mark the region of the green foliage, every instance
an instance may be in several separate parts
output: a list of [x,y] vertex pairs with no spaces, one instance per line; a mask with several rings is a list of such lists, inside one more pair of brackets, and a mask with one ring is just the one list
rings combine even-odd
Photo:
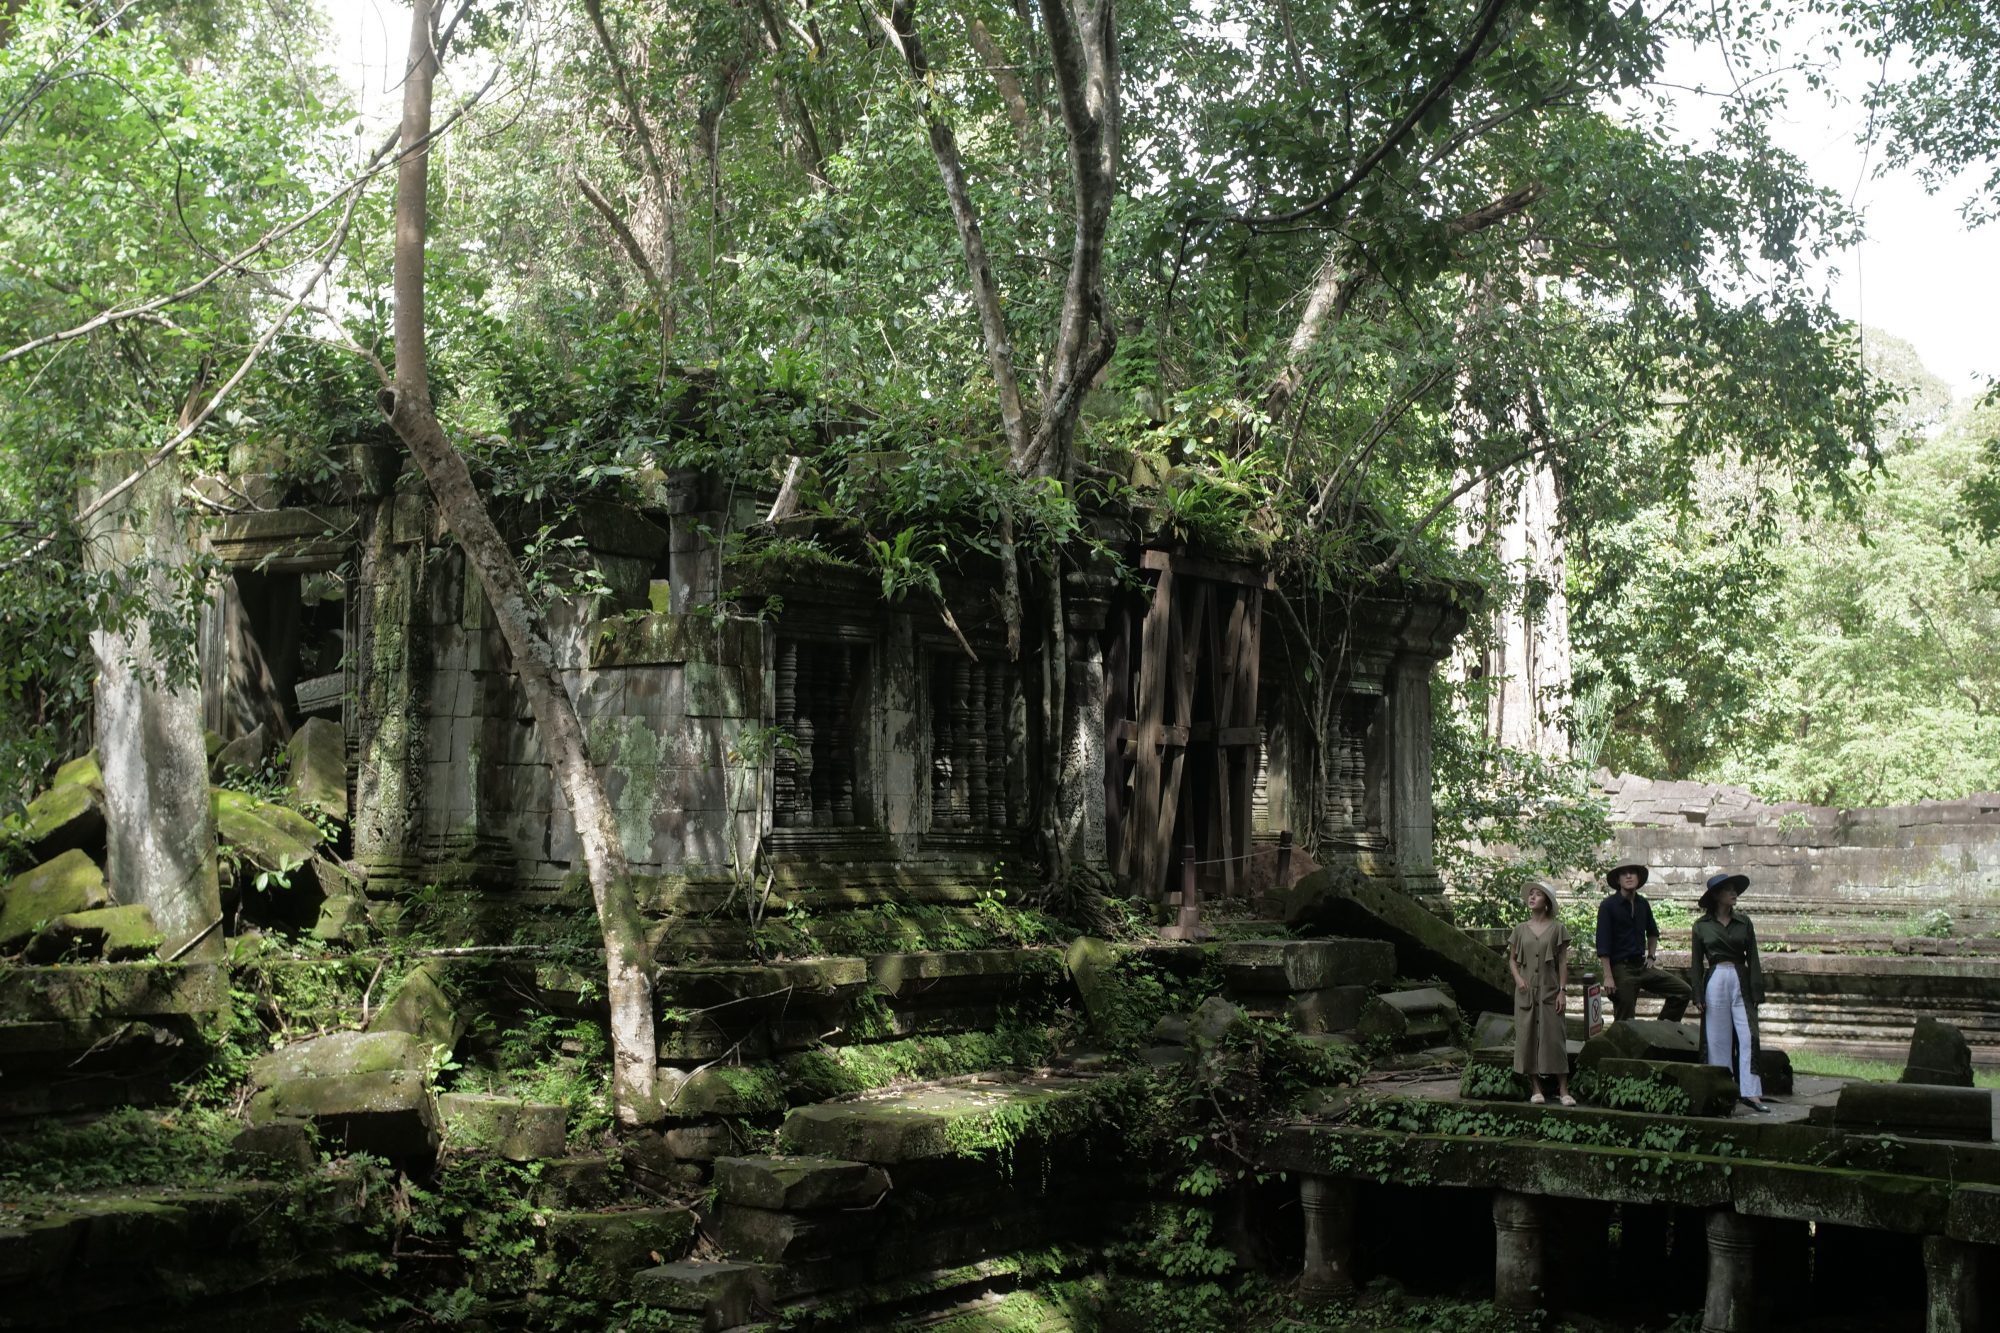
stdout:
[[1469,1100],[1493,1100],[1518,1101],[1524,1097],[1523,1082],[1510,1066],[1474,1060],[1467,1063],[1462,1074],[1459,1092],[1460,1097]]
[[1613,1109],[1641,1111],[1656,1115],[1681,1116],[1689,1114],[1691,1106],[1686,1093],[1664,1081],[1644,1078],[1600,1076],[1594,1069],[1587,1068],[1579,1071],[1572,1083],[1572,1092],[1580,1101]]
[[[1610,833],[1607,801],[1580,767],[1485,741],[1467,712],[1483,712],[1482,694],[1468,686],[1462,693],[1442,681],[1434,689],[1434,800],[1437,820],[1436,859],[1462,926],[1509,926],[1526,917],[1523,895],[1529,879],[1545,878],[1559,884],[1597,868]],[[1578,905],[1565,898],[1563,908],[1572,912]]]
[[824,1101],[905,1081],[920,1081],[985,1071],[1036,1067],[1046,1062],[1053,1045],[1044,1029],[1004,1022],[995,1029],[944,1036],[924,1036],[882,1043],[824,1047],[786,1057],[782,1062],[783,1098],[795,1104]]
[[222,1110],[194,1107],[163,1111],[124,1107],[82,1125],[50,1123],[25,1134],[0,1136],[0,1201],[17,1202],[26,1197],[167,1185],[195,1187],[224,1179],[224,1151],[237,1126],[232,1115]]
[[491,1068],[468,1065],[455,1070],[456,1085],[461,1089],[500,1092],[536,1103],[562,1105],[567,1111],[570,1142],[581,1147],[600,1139],[611,1127],[610,1078],[610,1042],[602,1025],[593,1020],[544,1012],[516,1015],[503,1022],[484,1012],[475,1019],[475,1035],[491,1048]]

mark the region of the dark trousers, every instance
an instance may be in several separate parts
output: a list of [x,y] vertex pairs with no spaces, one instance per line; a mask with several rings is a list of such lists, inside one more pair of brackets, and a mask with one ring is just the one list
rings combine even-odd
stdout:
[[1612,979],[1617,987],[1612,1004],[1616,1021],[1629,1021],[1634,1018],[1639,995],[1643,991],[1663,996],[1664,1004],[1660,1017],[1662,1021],[1679,1022],[1692,998],[1692,989],[1684,978],[1638,960],[1612,963]]

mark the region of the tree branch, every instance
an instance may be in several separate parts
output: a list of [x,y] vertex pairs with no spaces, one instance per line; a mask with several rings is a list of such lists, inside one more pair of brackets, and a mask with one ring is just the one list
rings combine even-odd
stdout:
[[621,248],[642,277],[663,310],[668,299],[666,287],[639,242],[616,208],[580,170],[576,175],[576,182],[580,191],[611,229]]

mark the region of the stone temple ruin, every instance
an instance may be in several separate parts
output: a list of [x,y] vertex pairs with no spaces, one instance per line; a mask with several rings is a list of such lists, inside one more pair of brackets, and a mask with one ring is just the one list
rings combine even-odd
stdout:
[[[1438,1255],[1505,1308],[1700,1309],[1716,1333],[1763,1327],[1784,1310],[1927,1309],[1932,1330],[1981,1328],[2000,1216],[1991,1096],[1968,1088],[1805,1079],[1769,1122],[1736,1117],[1727,1075],[1697,1063],[1690,1029],[1641,1020],[1573,1044],[1585,1107],[1530,1106],[1511,1071],[1510,984],[1500,955],[1448,921],[1431,855],[1430,677],[1463,623],[1450,589],[1429,586],[1274,609],[1283,590],[1258,562],[1168,543],[1142,520],[1105,518],[1066,576],[1061,661],[1014,656],[978,558],[936,597],[884,602],[877,579],[847,566],[762,562],[724,535],[755,530],[764,505],[700,474],[651,477],[643,504],[586,506],[544,538],[596,581],[550,609],[558,659],[616,810],[656,962],[665,1118],[609,1151],[555,1101],[470,1079],[539,1015],[590,1019],[603,1005],[574,833],[481,591],[420,491],[375,462],[343,498],[210,519],[206,538],[233,576],[202,621],[203,705],[219,774],[284,757],[276,790],[217,789],[229,956],[165,945],[102,872],[104,778],[88,760],[69,766],[10,834],[36,863],[7,887],[0,949],[0,1114],[11,1129],[162,1099],[214,1046],[219,1014],[307,993],[301,978],[339,973],[359,992],[251,1062],[226,1182],[73,1195],[0,1215],[0,1327],[91,1317],[99,1327],[278,1324],[354,1299],[338,1259],[360,1234],[296,1221],[302,1181],[326,1180],[321,1153],[367,1152],[418,1175],[468,1161],[527,1162],[534,1222],[517,1267],[467,1279],[524,1328],[559,1300],[649,1311],[647,1328],[914,1326],[1044,1280],[1088,1280],[1120,1237],[1159,1231],[1184,1203],[1145,1127],[1181,1086],[1254,1120],[1212,1244],[1308,1301],[1342,1298],[1373,1277],[1435,1283]],[[1039,901],[1034,810],[1053,799],[1076,902]],[[265,963],[255,994],[241,972],[276,937],[313,939],[315,952]],[[1338,669],[1307,690],[1293,656],[1318,651]],[[1137,926],[1077,919],[1133,902]],[[1059,744],[1036,740],[1060,699]]]

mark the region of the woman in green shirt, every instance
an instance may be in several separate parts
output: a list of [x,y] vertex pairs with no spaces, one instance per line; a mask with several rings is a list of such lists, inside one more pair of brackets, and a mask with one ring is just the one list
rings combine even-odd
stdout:
[[1747,876],[1722,873],[1708,878],[1699,906],[1703,914],[1694,924],[1691,957],[1691,981],[1701,1010],[1706,1063],[1736,1069],[1741,1099],[1756,1112],[1768,1113],[1755,1063],[1758,1046],[1757,1013],[1764,991],[1759,952],[1751,919],[1735,912],[1736,901],[1749,882]]

